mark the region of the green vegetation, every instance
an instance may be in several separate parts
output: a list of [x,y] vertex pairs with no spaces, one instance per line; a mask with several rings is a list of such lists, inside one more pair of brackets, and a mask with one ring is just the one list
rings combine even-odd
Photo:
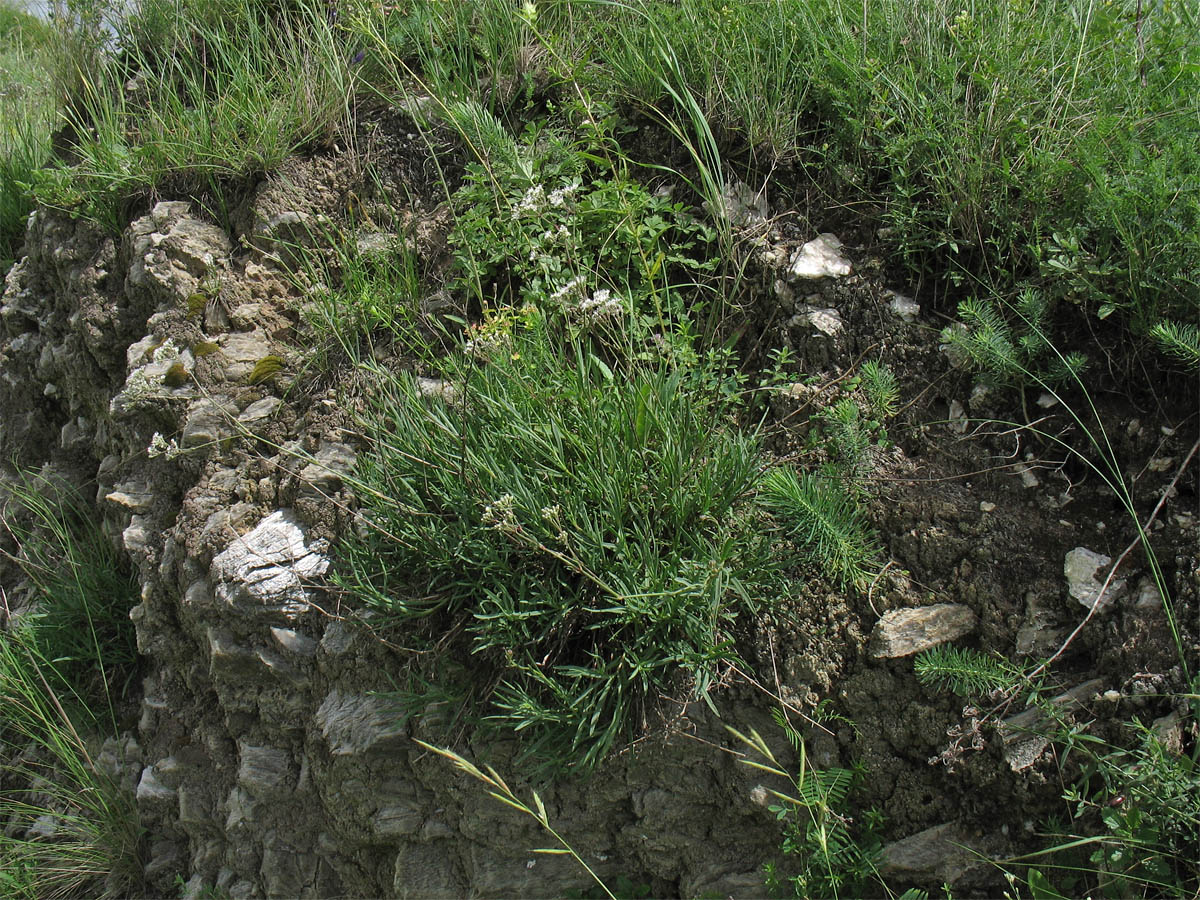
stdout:
[[37,19],[7,5],[0,5],[0,269],[8,270],[23,240],[26,220],[34,205],[31,190],[34,172],[47,162],[51,119],[54,109],[48,58],[50,41],[49,28]]
[[119,567],[110,543],[88,516],[78,498],[40,475],[26,475],[10,483],[2,521],[22,552],[13,560],[26,578],[32,604],[0,634],[0,743],[6,750],[1,773],[0,820],[6,824],[0,839],[0,870],[7,895],[21,898],[122,897],[136,889],[141,879],[140,829],[132,792],[119,786],[97,761],[96,750],[102,737],[118,733],[116,706],[135,671],[135,650],[128,610],[136,600],[136,586]]
[[[1194,4],[1129,0],[1008,0],[1002,2],[791,0],[751,3],[579,1],[553,4],[416,0],[407,4],[153,0],[120,23],[112,55],[97,25],[104,4],[74,3],[55,45],[70,53],[53,64],[70,146],[66,165],[29,177],[42,160],[44,119],[5,109],[13,165],[26,167],[9,184],[8,208],[28,210],[31,179],[42,202],[87,213],[116,227],[120,208],[156,189],[199,196],[219,218],[246,179],[272,169],[293,152],[351,138],[347,128],[364,98],[428,110],[466,135],[500,198],[534,174],[532,157],[500,133],[520,130],[529,110],[543,103],[592,143],[600,160],[629,139],[624,124],[633,112],[661,125],[683,153],[674,166],[710,204],[721,192],[731,154],[741,156],[750,176],[777,161],[795,162],[820,195],[871,217],[915,275],[950,275],[1000,298],[1034,287],[1057,319],[1064,301],[1102,319],[1119,310],[1138,332],[1192,323],[1200,306],[1200,192],[1196,188],[1200,155],[1200,26]],[[555,166],[552,134],[533,156]],[[546,192],[564,187],[548,172]]]
[[493,685],[486,696],[489,719],[522,733],[528,753],[564,768],[591,769],[631,728],[646,703],[685,676],[690,691],[704,694],[718,660],[731,656],[730,627],[740,611],[764,602],[771,569],[765,540],[757,536],[746,501],[761,464],[756,438],[733,429],[725,407],[692,384],[689,373],[660,362],[612,368],[581,341],[555,340],[552,325],[531,308],[472,332],[470,352],[446,360],[442,381],[433,389],[411,376],[375,369],[380,394],[361,425],[375,440],[375,453],[360,467],[357,486],[371,535],[348,549],[349,571],[343,584],[375,606],[414,624],[426,619],[430,642],[452,628],[465,634],[474,665],[489,664],[497,675],[473,681]]
[[[227,197],[303,148],[327,145],[347,117],[353,75],[324,3],[284,4],[238,0],[149,0],[121,22],[115,53],[99,39],[75,48],[82,58],[58,60],[74,78],[62,77],[65,126],[71,137],[68,162],[39,172],[35,192],[39,202],[92,218],[116,230],[123,226],[127,206],[157,189],[198,196],[219,220],[227,219]],[[98,29],[95,7],[76,9],[75,33],[86,35]]]
[[[923,684],[974,699],[986,697],[1010,701],[1020,696],[1043,713],[1036,730],[1054,744],[1063,784],[1064,820],[1040,835],[1044,848],[1016,859],[997,861],[1013,882],[1025,885],[1035,900],[1081,896],[1124,897],[1193,897],[1200,886],[1200,868],[1193,848],[1200,823],[1200,773],[1195,752],[1185,752],[1177,737],[1135,719],[1123,724],[1128,734],[1111,740],[1094,733],[1091,722],[1079,722],[1045,698],[1046,677],[1024,665],[972,650],[944,646],[925,651],[915,658],[914,669]],[[1180,729],[1196,713],[1191,709],[1176,720]],[[1003,702],[984,717],[984,723],[1008,702]]]
[[[344,547],[340,584],[431,652],[408,673],[411,706],[422,711],[453,695],[479,725],[518,734],[524,758],[586,774],[651,719],[658,696],[705,696],[721,664],[737,660],[739,628],[777,602],[790,565],[814,566],[840,585],[864,588],[880,570],[877,544],[860,509],[861,478],[900,403],[896,379],[883,365],[868,361],[808,423],[810,457],[783,467],[765,453],[726,320],[744,296],[748,251],[721,210],[727,178],[767,185],[777,204],[806,193],[805,226],[862,226],[915,279],[932,279],[962,303],[943,341],[996,385],[1050,391],[1085,438],[1083,452],[1050,433],[1035,436],[1075,454],[1110,487],[1135,524],[1185,671],[1189,665],[1165,581],[1102,419],[1088,397],[1084,354],[1050,339],[1066,323],[1105,319],[1105,342],[1159,350],[1166,365],[1200,365],[1200,21],[1194,5],[1173,0],[764,0],[760,2],[421,0],[400,4],[314,0],[146,0],[108,36],[103,1],[69,3],[53,29],[0,7],[0,264],[14,257],[34,202],[121,230],[134,210],[160,196],[190,197],[224,225],[254,183],[293,154],[347,147],[368,158],[359,125],[383,107],[404,110],[429,148],[466,150],[439,172],[449,210],[453,315],[425,315],[426,271],[412,246],[368,253],[347,230],[327,267],[308,258],[308,323],[373,385],[359,424],[370,446],[352,479],[363,527]],[[25,784],[52,770],[59,789],[5,793],[0,811],[10,822],[54,821],[55,839],[0,838],[0,890],[31,897],[124,892],[134,885],[139,838],[133,805],[93,764],[93,743],[136,663],[126,615],[132,588],[80,502],[32,480],[16,490],[22,570],[43,603],[0,639],[0,734],[35,746],[5,775]],[[1032,893],[1194,894],[1200,879],[1186,843],[1198,827],[1196,759],[1170,750],[1146,728],[1119,747],[1058,720],[1051,735],[1072,762],[1065,795],[1076,827],[1021,872]],[[813,769],[796,732],[784,728],[802,761],[792,776],[757,735],[736,735],[793,789],[775,794],[791,871],[772,885],[797,896],[848,896],[886,889],[875,869],[880,821],[845,816],[851,772]],[[923,684],[975,696],[1029,686],[1032,670],[970,650],[942,648],[916,660]],[[549,830],[539,797],[524,805],[496,773],[437,750]],[[416,359],[429,379],[373,362],[377,350]],[[272,354],[255,364],[248,383],[270,383],[284,363]],[[213,299],[197,292],[187,306],[196,319]],[[473,687],[455,683],[454,671],[474,667]]]
[[[773,896],[794,898],[896,896],[879,873],[876,863],[883,845],[878,835],[884,823],[877,810],[865,810],[857,820],[850,815],[849,799],[858,776],[852,770],[835,767],[819,769],[809,760],[802,736],[777,709],[773,716],[798,758],[795,774],[783,767],[760,734],[752,728],[748,736],[732,728],[727,730],[750,751],[739,758],[739,763],[786,780],[788,792],[767,788],[774,801],[768,807],[783,826],[782,852],[787,860],[786,871],[780,871],[773,863],[766,866],[767,885]],[[901,900],[918,900],[926,895],[913,889],[901,895]]]

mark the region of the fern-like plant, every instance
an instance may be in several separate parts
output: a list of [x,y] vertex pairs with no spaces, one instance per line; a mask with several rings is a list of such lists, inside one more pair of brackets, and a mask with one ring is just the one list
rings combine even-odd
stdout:
[[789,536],[812,550],[818,561],[840,582],[861,587],[869,579],[875,568],[874,562],[879,552],[874,536],[857,504],[838,481],[779,468],[770,471],[759,482],[759,499]]
[[868,361],[862,365],[860,373],[862,388],[874,417],[885,420],[895,414],[899,407],[899,386],[895,375],[887,366],[876,361]]
[[1184,324],[1166,320],[1157,323],[1149,332],[1163,351],[1176,358],[1192,369],[1200,369],[1200,328],[1193,324]]
[[[786,780],[788,790],[765,789],[774,800],[769,807],[783,827],[781,849],[787,860],[785,873],[769,862],[765,867],[767,885],[774,897],[827,898],[877,896],[897,897],[881,877],[876,864],[883,845],[878,836],[884,818],[874,809],[851,817],[850,796],[856,781],[855,771],[838,767],[817,769],[808,758],[803,738],[778,710],[772,714],[799,760],[794,774],[783,766],[758,732],[751,728],[748,735],[727,726],[727,731],[749,750],[740,757],[740,764]],[[908,891],[899,900],[916,900],[925,896],[921,891]]]
[[961,322],[943,330],[942,340],[997,386],[1022,387],[1031,382],[1046,385],[1053,385],[1077,379],[1087,365],[1087,357],[1077,352],[1062,354],[1056,352],[1046,335],[1049,305],[1041,293],[1033,289],[1025,289],[1011,307],[1015,322],[1011,324],[998,305],[990,301],[971,298],[959,304],[958,312]]
[[931,687],[950,690],[963,697],[981,696],[992,692],[1010,689],[1024,677],[1024,668],[1009,661],[975,650],[944,644],[924,651],[917,655],[914,661],[914,670],[921,684]]

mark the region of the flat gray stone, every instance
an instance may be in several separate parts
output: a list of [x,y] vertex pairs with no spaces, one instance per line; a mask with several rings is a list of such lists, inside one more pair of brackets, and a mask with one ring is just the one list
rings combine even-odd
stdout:
[[979,848],[979,841],[955,823],[945,823],[927,829],[885,846],[881,854],[879,869],[881,875],[922,882],[956,884],[971,870],[989,867],[987,857],[971,850]]
[[258,746],[243,742],[239,742],[239,758],[238,783],[254,797],[259,799],[276,798],[289,793],[292,779],[290,755],[286,750],[268,746]]
[[316,714],[316,723],[334,756],[343,756],[400,747],[407,740],[405,728],[395,704],[380,696],[368,694],[346,694],[335,688],[323,701]]
[[1102,586],[1112,564],[1112,558],[1082,547],[1077,547],[1067,553],[1064,562],[1064,575],[1067,581],[1069,594],[1088,610],[1094,608],[1098,600],[1102,603],[1099,612],[1107,608],[1119,597],[1124,594],[1127,585],[1125,578],[1114,578],[1109,584],[1102,600],[1100,596]]
[[884,614],[875,625],[871,640],[871,653],[874,658],[896,658],[908,656],[960,637],[972,631],[977,625],[977,616],[967,607],[960,604],[944,603],[930,606],[899,609]]
[[[1031,708],[1003,720],[998,730],[1003,742],[1003,754],[1013,772],[1020,772],[1035,764],[1050,744],[1049,739],[1038,732],[1037,727],[1045,720],[1041,709]],[[1093,679],[1053,698],[1050,702],[1065,711],[1070,711],[1081,705],[1084,700],[1100,691],[1104,684],[1103,679]]]

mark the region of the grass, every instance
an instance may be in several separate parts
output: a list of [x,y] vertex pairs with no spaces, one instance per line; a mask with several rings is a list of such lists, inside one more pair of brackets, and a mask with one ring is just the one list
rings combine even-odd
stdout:
[[48,69],[50,48],[49,28],[43,23],[13,6],[0,4],[0,267],[6,271],[14,259],[23,240],[26,219],[34,207],[30,188],[35,171],[46,163],[49,151],[49,136],[54,107],[52,84]]
[[469,654],[487,720],[522,734],[526,755],[565,769],[589,770],[632,733],[659,693],[704,695],[718,663],[732,654],[732,626],[739,614],[766,602],[771,570],[764,540],[755,536],[746,502],[762,465],[755,435],[738,433],[721,403],[703,394],[688,371],[653,361],[612,368],[585,341],[558,341],[541,314],[531,310],[473,339],[473,352],[446,360],[443,384],[431,392],[412,376],[375,369],[380,395],[361,423],[375,446],[357,476],[369,536],[348,548],[342,584],[377,608],[406,623],[410,641],[423,633],[431,646],[447,633],[460,636],[458,653]]
[[118,705],[136,669],[136,652],[128,612],[137,598],[136,584],[119,566],[114,551],[76,494],[40,475],[19,472],[18,479],[6,482],[5,529],[20,549],[13,560],[26,579],[27,606],[9,619],[0,635],[0,739],[5,749],[2,765],[0,861],[9,895],[23,898],[122,897],[138,889],[141,877],[140,828],[133,796],[97,764],[96,749],[103,736],[118,733]]
[[150,0],[119,24],[115,53],[96,48],[92,59],[58,61],[75,78],[62,77],[67,125],[74,136],[70,149],[73,165],[43,171],[35,191],[40,202],[86,215],[116,230],[124,225],[122,214],[129,204],[158,190],[198,197],[220,221],[228,221],[229,199],[255,177],[269,172],[298,151],[329,145],[348,120],[353,73],[344,36],[324,3],[306,2],[282,5],[269,2]]
[[753,3],[580,0],[553,4],[417,0],[402,7],[357,3],[153,0],[118,26],[117,53],[105,57],[87,40],[56,64],[64,108],[75,135],[73,167],[43,172],[36,193],[47,204],[86,212],[117,227],[123,205],[161,190],[200,196],[220,218],[241,185],[298,151],[329,145],[353,117],[361,97],[395,103],[415,92],[431,95],[443,111],[476,103],[510,132],[548,101],[586,130],[616,109],[660,123],[690,163],[674,167],[713,208],[735,158],[743,172],[760,178],[779,162],[798,165],[799,185],[819,198],[807,212],[815,222],[873,222],[909,273],[979,285],[982,293],[1013,297],[1027,286],[1041,291],[1052,306],[1066,305],[1102,319],[1118,312],[1136,333],[1193,322],[1200,307],[1200,162],[1200,25],[1194,5],[1171,0],[965,1],[766,0]]

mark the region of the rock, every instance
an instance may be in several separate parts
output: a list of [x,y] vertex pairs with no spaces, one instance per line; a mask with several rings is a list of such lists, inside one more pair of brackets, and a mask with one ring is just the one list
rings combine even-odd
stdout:
[[790,326],[806,324],[817,331],[830,337],[837,335],[843,328],[843,322],[838,311],[833,308],[818,308],[806,305],[789,323]]
[[245,408],[237,417],[239,423],[253,430],[253,427],[269,419],[283,403],[279,397],[270,396],[254,402]]
[[444,380],[425,377],[418,377],[416,381],[418,390],[421,396],[426,399],[437,398],[448,404],[452,404],[458,399],[458,387],[452,383]]
[[1126,580],[1122,578],[1115,578],[1109,583],[1102,600],[1100,594],[1112,563],[1111,558],[1083,547],[1077,547],[1067,553],[1064,562],[1064,571],[1070,596],[1078,601],[1090,611],[1100,600],[1102,612],[1126,591]]
[[217,343],[225,365],[219,376],[229,384],[246,384],[256,366],[264,359],[273,355],[273,345],[266,334],[258,330],[229,333],[218,336]]
[[1064,635],[1063,630],[1058,627],[1058,618],[1055,612],[1055,603],[1049,598],[1030,590],[1025,597],[1026,607],[1024,623],[1018,631],[1016,637],[1016,651],[1019,656],[1028,657],[1050,655],[1058,647]]
[[235,410],[229,403],[209,398],[202,398],[192,402],[188,410],[187,417],[180,440],[180,446],[184,449],[193,449],[208,448],[218,444],[230,433],[230,426]]
[[168,808],[173,808],[177,799],[177,791],[161,783],[153,766],[147,766],[143,771],[136,790],[136,799],[138,803],[153,807]]
[[147,483],[142,481],[127,481],[115,485],[115,489],[105,495],[104,500],[136,513],[145,513],[150,507],[153,500],[153,494],[151,486]]
[[915,322],[920,312],[920,306],[913,299],[894,291],[888,291],[891,297],[889,307],[893,313],[907,323]]
[[335,442],[323,442],[314,456],[314,462],[306,466],[300,473],[301,493],[313,496],[325,496],[336,492],[341,486],[343,477],[352,470],[356,459],[356,452],[347,445]]
[[965,434],[969,426],[969,422],[965,414],[965,410],[961,402],[955,399],[950,401],[948,410],[949,426],[950,430],[958,434]]
[[1013,473],[1017,475],[1020,479],[1024,488],[1029,489],[1037,487],[1041,482],[1036,475],[1033,467],[1027,463],[1021,462],[1013,466]]
[[[181,350],[170,340],[158,342],[152,340],[150,350],[130,348],[128,356],[132,367],[121,390],[109,401],[109,411],[115,417],[120,418],[137,411],[160,407],[173,400],[191,398],[195,392],[193,378],[195,359],[190,350]],[[131,362],[138,359],[149,360],[138,365]]]
[[135,221],[129,228],[130,263],[126,285],[131,292],[143,292],[160,306],[172,305],[199,291],[204,281],[224,269],[232,252],[232,244],[222,229],[193,217],[188,202],[159,202],[149,214]]
[[301,615],[310,608],[305,582],[324,573],[328,569],[327,543],[321,540],[307,546],[302,527],[289,510],[279,510],[267,517],[249,534],[238,538],[213,560],[211,571],[218,600],[231,606],[276,613],[289,617]]
[[[770,216],[769,205],[765,196],[765,190],[757,192],[741,181],[731,181],[724,185],[721,201],[722,211],[732,226],[743,228],[752,228],[765,224]],[[703,207],[711,213],[710,205],[706,202]]]
[[[1036,731],[1037,726],[1045,719],[1041,709],[1032,708],[1005,719],[1000,724],[998,730],[1003,742],[1003,754],[1013,772],[1020,772],[1036,763],[1050,743],[1049,739]],[[1050,702],[1066,712],[1075,709],[1087,698],[1098,693],[1105,683],[1102,679],[1093,679],[1053,698]]]
[[1167,715],[1154,720],[1151,726],[1151,732],[1167,752],[1177,756],[1181,755],[1184,750],[1184,727],[1182,718],[1177,710],[1174,710]]
[[1156,609],[1161,609],[1163,604],[1162,595],[1153,578],[1146,576],[1139,581],[1135,607],[1145,610]]
[[318,857],[305,847],[294,845],[273,829],[263,840],[263,851],[260,873],[268,897],[297,897],[312,896],[311,888],[315,879]]
[[851,274],[851,262],[841,254],[842,243],[834,234],[823,233],[814,240],[804,244],[793,259],[789,271],[790,278],[814,280],[832,277],[841,277]]
[[412,801],[383,806],[373,815],[370,821],[372,831],[378,838],[393,839],[415,834],[422,826],[424,819],[423,809],[419,803]]
[[346,694],[335,688],[323,701],[316,713],[315,720],[333,755],[340,756],[392,749],[402,746],[407,742],[406,730],[399,711],[393,702],[377,695],[367,694]]
[[268,799],[277,798],[289,794],[292,777],[289,752],[281,749],[268,746],[256,746],[242,741],[239,745],[239,765],[237,779],[239,784],[252,796],[257,799]]
[[457,900],[469,893],[456,877],[450,852],[439,844],[426,845],[403,843],[394,862],[393,891],[395,897],[418,897],[430,900]]
[[944,603],[930,606],[899,609],[884,614],[877,623],[871,638],[871,653],[874,658],[897,658],[911,655],[945,642],[952,641],[972,631],[977,625],[977,615],[967,607],[960,604]]
[[945,823],[930,828],[885,846],[881,853],[879,869],[881,876],[922,883],[958,885],[969,872],[988,868],[990,864],[981,842],[956,823]]
[[309,637],[291,629],[272,627],[270,631],[277,644],[284,650],[301,657],[311,657],[315,655],[317,647],[317,642]]

